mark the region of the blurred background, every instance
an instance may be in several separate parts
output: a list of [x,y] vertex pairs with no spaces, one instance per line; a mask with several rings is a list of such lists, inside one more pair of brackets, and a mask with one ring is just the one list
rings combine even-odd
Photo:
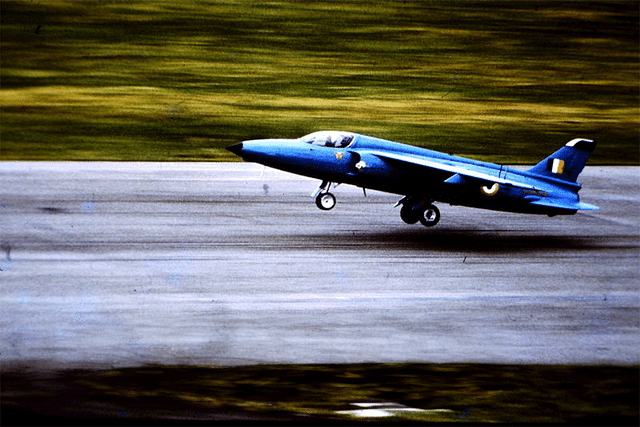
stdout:
[[574,137],[593,138],[599,145],[589,164],[639,164],[639,69],[639,1],[399,2],[341,2],[231,1],[1,1],[1,160],[239,161],[223,147],[242,140],[267,137],[297,137],[322,129],[348,130],[497,163],[534,163]]

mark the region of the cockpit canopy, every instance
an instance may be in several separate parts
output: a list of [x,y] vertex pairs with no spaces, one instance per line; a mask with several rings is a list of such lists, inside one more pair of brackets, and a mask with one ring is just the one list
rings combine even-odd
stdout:
[[354,141],[355,135],[347,132],[333,131],[320,131],[312,133],[301,138],[302,141],[310,144],[328,147],[342,148],[347,147]]

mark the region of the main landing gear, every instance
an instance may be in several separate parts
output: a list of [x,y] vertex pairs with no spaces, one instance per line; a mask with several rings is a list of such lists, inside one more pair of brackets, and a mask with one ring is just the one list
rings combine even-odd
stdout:
[[426,202],[417,202],[406,197],[397,203],[402,206],[400,214],[402,220],[408,224],[416,224],[419,220],[421,224],[426,227],[433,227],[439,222],[440,216],[440,212],[438,208],[433,205],[431,201]]

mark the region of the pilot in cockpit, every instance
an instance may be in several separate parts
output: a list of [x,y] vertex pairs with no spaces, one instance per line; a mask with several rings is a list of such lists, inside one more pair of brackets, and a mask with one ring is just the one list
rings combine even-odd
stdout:
[[348,146],[353,142],[354,138],[353,134],[334,131],[321,131],[313,133],[302,138],[303,141],[314,145],[336,148],[344,148]]

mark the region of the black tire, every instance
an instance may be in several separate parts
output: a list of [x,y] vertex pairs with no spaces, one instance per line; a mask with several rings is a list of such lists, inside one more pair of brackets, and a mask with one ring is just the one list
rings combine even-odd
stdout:
[[406,223],[411,225],[417,223],[422,215],[421,211],[413,208],[409,205],[403,205],[400,212],[401,219]]
[[440,217],[440,212],[437,207],[433,205],[429,205],[425,209],[420,216],[420,223],[426,227],[432,227],[436,225],[439,221]]

